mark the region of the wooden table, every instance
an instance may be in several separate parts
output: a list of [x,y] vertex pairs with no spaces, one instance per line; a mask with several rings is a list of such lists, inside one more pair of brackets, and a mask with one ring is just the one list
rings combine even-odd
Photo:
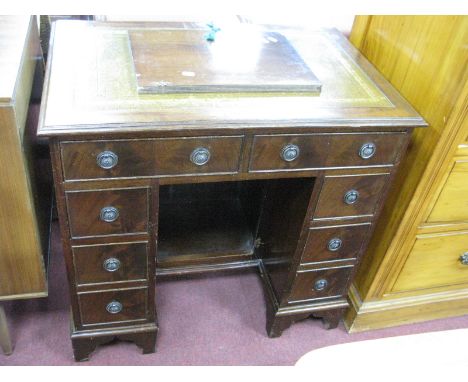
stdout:
[[[70,288],[73,314],[72,341],[76,360],[85,360],[97,345],[117,338],[135,341],[146,353],[154,351],[158,328],[155,306],[158,279],[188,274],[257,267],[266,291],[268,336],[275,337],[295,321],[311,316],[322,317],[329,328],[336,327],[347,305],[347,289],[371,234],[414,127],[426,125],[423,119],[336,30],[314,32],[292,29],[269,29],[284,35],[322,84],[321,94],[301,92],[173,94],[139,94],[129,35],[142,30],[158,30],[162,25],[76,22],[57,22],[53,31],[52,50],[46,74],[46,87],[38,134],[50,138],[59,217]],[[189,25],[197,34],[205,26]],[[164,25],[177,31],[178,25]]]
[[[50,214],[52,183],[50,171],[50,161],[47,146],[38,142],[36,135],[38,105],[29,102],[42,87],[43,69],[42,55],[35,16],[0,16],[0,129],[1,133],[0,148],[0,302],[10,300],[41,297],[47,296],[47,286],[46,269],[49,245]],[[0,344],[6,353],[11,353],[12,349],[6,322],[6,315],[0,305]]]

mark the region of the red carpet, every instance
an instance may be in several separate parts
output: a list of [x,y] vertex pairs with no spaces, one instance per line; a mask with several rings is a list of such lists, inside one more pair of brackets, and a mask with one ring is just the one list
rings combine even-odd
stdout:
[[324,330],[320,321],[310,319],[296,324],[284,332],[281,338],[268,339],[265,329],[265,303],[260,279],[254,272],[248,273],[196,278],[158,283],[156,302],[160,329],[157,342],[156,354],[142,355],[134,344],[119,342],[99,347],[91,356],[90,362],[74,363],[69,333],[69,312],[68,291],[57,226],[53,226],[53,248],[51,257],[48,298],[8,302],[4,304],[15,349],[11,356],[0,355],[0,365],[243,365],[293,365],[303,355],[311,350],[335,344],[385,337],[468,327],[468,316],[434,321],[350,335],[345,330],[342,323],[336,330]]

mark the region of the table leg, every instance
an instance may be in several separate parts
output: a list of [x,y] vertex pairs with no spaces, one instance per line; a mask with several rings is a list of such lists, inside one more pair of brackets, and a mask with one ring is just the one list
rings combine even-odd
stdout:
[[13,350],[10,337],[7,323],[6,316],[3,306],[0,305],[0,345],[3,350],[4,354],[7,355],[11,354]]

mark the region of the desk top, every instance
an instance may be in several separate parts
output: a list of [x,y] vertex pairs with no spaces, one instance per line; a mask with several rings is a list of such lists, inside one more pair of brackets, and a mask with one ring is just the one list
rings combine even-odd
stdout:
[[31,22],[31,16],[0,16],[0,103],[10,103],[14,98],[17,81],[20,71],[29,29]]
[[[77,134],[164,131],[208,128],[269,127],[309,126],[313,127],[348,126],[355,128],[362,126],[391,127],[406,126],[424,126],[425,122],[419,115],[356,49],[337,30],[324,30],[316,31],[271,27],[263,29],[280,33],[285,37],[322,84],[321,94],[287,93],[219,93],[197,94],[139,94],[136,74],[130,43],[130,34],[136,31],[162,29],[161,25],[129,23],[104,23],[81,21],[58,21],[52,30],[51,49],[46,76],[46,82],[38,134],[46,136]],[[201,30],[208,29],[204,25],[177,26],[166,24],[164,29],[190,28]]]

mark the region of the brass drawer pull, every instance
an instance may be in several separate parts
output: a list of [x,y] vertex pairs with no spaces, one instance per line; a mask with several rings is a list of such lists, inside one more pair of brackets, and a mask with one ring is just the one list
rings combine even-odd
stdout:
[[459,257],[460,263],[464,265],[468,265],[468,251],[466,252],[465,252]]
[[336,251],[340,249],[342,245],[342,240],[338,238],[332,238],[328,243],[327,247],[329,251]]
[[209,150],[205,148],[201,147],[194,149],[190,156],[190,161],[196,165],[201,166],[205,164],[210,160],[211,154]]
[[328,285],[328,281],[325,279],[318,279],[314,284],[314,290],[319,291],[321,291],[327,288]]
[[349,190],[344,196],[344,201],[345,203],[350,205],[355,203],[358,199],[359,195],[359,192],[355,190]]
[[106,271],[110,272],[114,272],[118,270],[120,268],[121,264],[120,260],[112,257],[107,259],[103,262],[103,267]]
[[101,168],[106,169],[106,170],[111,169],[117,165],[118,161],[118,155],[111,151],[105,151],[100,153],[97,157],[97,163]]
[[281,158],[286,161],[290,162],[298,158],[299,154],[300,154],[300,150],[298,146],[293,144],[287,144],[282,148],[281,153]]
[[100,219],[105,222],[113,222],[118,219],[119,215],[119,212],[117,208],[110,206],[101,209],[100,215]]
[[123,306],[120,302],[116,301],[111,301],[111,302],[107,304],[106,309],[110,314],[117,314],[121,312],[123,308]]
[[376,145],[373,143],[366,143],[362,145],[359,151],[359,156],[363,159],[368,159],[375,155],[376,149]]

